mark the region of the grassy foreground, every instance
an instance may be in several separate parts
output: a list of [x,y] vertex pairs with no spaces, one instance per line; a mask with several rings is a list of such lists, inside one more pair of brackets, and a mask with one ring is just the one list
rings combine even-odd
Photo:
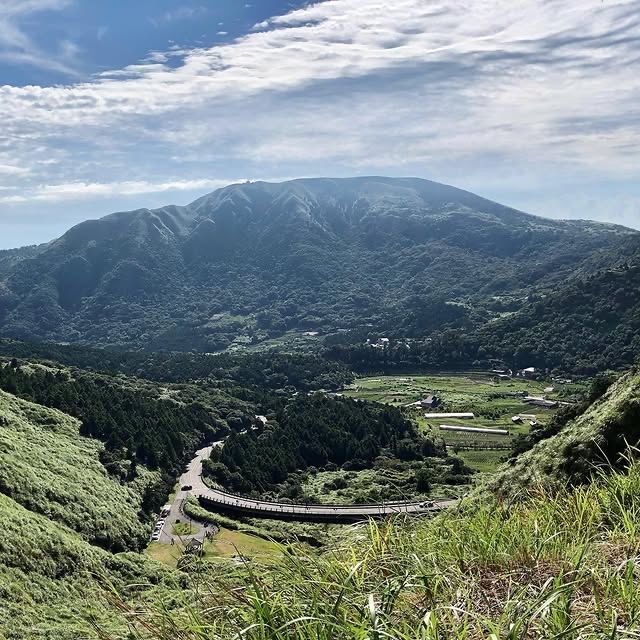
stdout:
[[173,639],[209,639],[246,638],[258,640],[399,639],[542,638],[640,638],[640,588],[638,556],[640,552],[640,464],[632,462],[627,470],[599,476],[593,484],[549,495],[531,490],[520,502],[489,501],[442,514],[433,520],[397,520],[354,528],[351,535],[324,553],[292,548],[268,567],[251,563],[234,568],[210,567],[195,580],[195,587],[179,596],[169,592],[153,609],[128,611],[138,638]]

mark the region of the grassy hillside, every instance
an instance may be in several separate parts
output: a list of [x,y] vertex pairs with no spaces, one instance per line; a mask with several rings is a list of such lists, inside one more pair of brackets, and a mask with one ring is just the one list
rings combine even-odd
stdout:
[[490,489],[500,495],[512,495],[531,486],[542,486],[549,490],[555,490],[567,484],[577,484],[587,481],[599,465],[619,466],[624,464],[628,446],[638,446],[640,439],[640,372],[632,370],[611,386],[607,393],[593,404],[587,411],[563,428],[560,433],[539,443],[516,459],[512,464],[505,467],[491,482]]
[[123,628],[122,621],[110,605],[104,585],[108,583],[121,590],[131,583],[151,584],[159,581],[164,571],[143,557],[133,553],[114,555],[96,546],[100,544],[124,548],[138,545],[146,538],[147,528],[138,518],[144,482],[154,474],[145,471],[134,484],[125,487],[108,475],[98,460],[101,443],[80,437],[78,421],[57,411],[39,406],[0,392],[0,616],[0,638],[14,639],[33,638],[57,638],[61,640],[97,637],[89,621],[92,617],[107,629]]
[[137,608],[130,616],[139,624],[137,638],[198,640],[242,637],[251,640],[351,640],[355,639],[446,640],[545,638],[552,639],[636,638],[640,629],[640,583],[637,578],[637,557],[640,545],[640,466],[635,464],[627,471],[604,475],[591,485],[549,496],[533,487],[524,500],[516,503],[490,501],[467,510],[451,510],[431,520],[402,520],[357,527],[340,543],[321,554],[300,549],[265,567],[251,563],[215,571],[204,568],[197,591],[184,596],[172,612],[162,607],[173,595],[143,613]]
[[216,571],[204,563],[199,574],[197,593],[190,593],[172,612],[153,606],[137,619],[139,638],[159,640],[243,637],[251,640],[412,639],[416,640],[498,638],[600,639],[635,638],[640,635],[640,584],[637,559],[640,551],[640,463],[627,453],[626,440],[635,445],[639,439],[640,374],[633,370],[613,385],[606,394],[558,435],[538,444],[511,467],[503,470],[492,485],[495,495],[484,488],[458,506],[432,519],[395,519],[384,523],[356,526],[321,553],[300,547],[263,567],[252,563]]
[[144,525],[138,518],[145,486],[158,475],[140,468],[135,481],[125,486],[108,475],[98,458],[103,446],[99,441],[79,436],[80,422],[60,412],[24,401],[0,391],[0,491],[28,510],[41,514],[74,530],[88,541],[121,550],[142,545],[148,533],[148,525]]

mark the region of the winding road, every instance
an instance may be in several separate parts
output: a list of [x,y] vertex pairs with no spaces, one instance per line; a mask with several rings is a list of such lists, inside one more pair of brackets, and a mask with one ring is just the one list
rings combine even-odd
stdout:
[[265,518],[310,521],[333,522],[352,522],[402,513],[415,514],[428,514],[456,504],[457,500],[448,500],[426,503],[421,501],[387,502],[376,504],[361,505],[357,504],[347,505],[291,504],[252,499],[209,487],[205,483],[202,477],[202,462],[209,458],[213,448],[222,445],[223,440],[198,450],[179,481],[179,489],[175,497],[160,540],[166,543],[171,541],[173,524],[176,520],[185,518],[182,513],[182,504],[190,494],[197,498],[202,505],[211,510],[258,518]]

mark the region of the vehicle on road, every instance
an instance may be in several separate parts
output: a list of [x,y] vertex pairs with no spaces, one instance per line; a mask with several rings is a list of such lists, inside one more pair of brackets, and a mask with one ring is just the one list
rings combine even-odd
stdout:
[[192,490],[192,485],[183,485],[181,488],[182,491],[188,491]]
[[425,501],[420,503],[419,502],[419,507],[425,509],[434,507],[434,502],[432,501]]

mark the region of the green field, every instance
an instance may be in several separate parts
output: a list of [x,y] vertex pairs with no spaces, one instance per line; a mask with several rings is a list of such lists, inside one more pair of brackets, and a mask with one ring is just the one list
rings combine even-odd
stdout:
[[221,528],[219,532],[209,541],[205,545],[205,558],[209,559],[241,557],[253,560],[264,559],[282,554],[281,547],[275,543],[247,533],[240,531]]
[[[430,419],[426,410],[418,407],[406,407],[407,411],[425,432],[443,439],[447,446],[455,451],[468,451],[463,457],[468,464],[479,471],[493,471],[502,457],[507,454],[514,436],[527,432],[531,425],[525,420],[523,424],[513,425],[511,417],[522,413],[535,415],[538,422],[545,425],[556,411],[528,405],[518,394],[525,392],[532,396],[544,396],[550,400],[569,401],[584,388],[584,384],[556,385],[550,382],[521,379],[497,380],[489,374],[473,372],[424,375],[382,376],[360,378],[344,394],[352,397],[387,403],[399,407],[415,402],[430,394],[435,394],[440,397],[442,403],[434,412],[471,412],[476,415],[474,420]],[[500,435],[443,431],[438,427],[442,424],[458,426],[483,427],[509,429],[509,436]],[[545,387],[554,386],[554,391],[545,393]],[[486,448],[495,450],[483,451],[473,450]]]

